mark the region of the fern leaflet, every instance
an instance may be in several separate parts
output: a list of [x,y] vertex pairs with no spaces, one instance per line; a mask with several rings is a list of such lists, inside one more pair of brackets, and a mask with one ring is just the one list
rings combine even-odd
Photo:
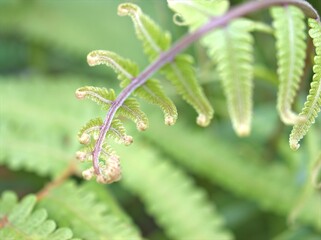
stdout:
[[315,118],[316,118],[321,107],[321,27],[320,22],[313,19],[309,19],[309,25],[311,29],[309,30],[309,34],[313,40],[313,43],[316,49],[316,55],[314,58],[314,65],[313,69],[314,73],[313,80],[311,84],[311,88],[307,97],[307,99],[301,112],[299,115],[305,118],[306,121],[299,123],[295,124],[290,135],[290,147],[295,150],[299,148],[300,145],[299,142],[304,136],[307,132],[311,125],[315,122]]
[[53,221],[47,219],[47,211],[43,209],[34,210],[35,205],[37,200],[35,196],[29,195],[23,198],[18,204],[16,195],[11,192],[4,192],[0,199],[0,239],[7,239],[24,240],[35,239],[42,240],[40,239],[53,240],[77,240],[74,238],[72,238],[73,234],[71,230],[67,228],[57,228],[56,223]]
[[271,14],[274,20],[273,25],[275,29],[275,33],[277,50],[279,84],[279,88],[277,106],[279,112],[282,120],[285,124],[294,124],[304,120],[304,118],[300,117],[291,110],[291,106],[293,102],[296,92],[299,87],[299,83],[302,75],[305,62],[306,53],[306,42],[305,40],[306,36],[305,31],[304,14],[300,9],[294,6],[286,6],[284,7],[275,7],[271,9]]
[[245,136],[250,134],[252,113],[253,75],[254,68],[253,59],[253,38],[249,32],[253,27],[252,22],[244,19],[239,19],[234,21],[224,28],[214,31],[203,38],[202,42],[208,49],[208,54],[217,64],[218,71],[222,82],[224,91],[227,98],[228,108],[232,121],[234,129],[239,136]]
[[95,66],[103,64],[113,69],[117,75],[118,79],[122,82],[119,84],[123,87],[127,86],[131,80],[135,79],[134,78],[139,72],[137,64],[128,59],[123,58],[118,55],[115,53],[109,51],[101,50],[91,51],[87,56],[87,61],[90,67],[91,66]]
[[[197,119],[197,123],[202,126],[208,126],[213,115],[213,110],[201,88],[197,82],[192,64],[191,56],[185,55],[178,55],[169,63],[164,66],[161,71],[172,83],[176,88],[177,92],[190,104],[195,108],[199,115]],[[151,62],[161,55],[164,51],[168,49],[171,43],[169,32],[164,32],[156,23],[143,13],[139,7],[133,4],[127,3],[125,4],[121,4],[118,9],[118,13],[122,16],[129,15],[134,23],[137,36],[142,42],[145,54],[149,56]]]

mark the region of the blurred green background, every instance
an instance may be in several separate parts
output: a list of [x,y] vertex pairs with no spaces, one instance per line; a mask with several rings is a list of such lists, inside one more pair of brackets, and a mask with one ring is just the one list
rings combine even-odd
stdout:
[[[121,148],[118,153],[124,161],[124,181],[106,187],[119,205],[133,220],[145,237],[151,239],[171,239],[158,221],[146,208],[149,203],[130,180],[132,170],[136,172],[139,185],[148,175],[140,165],[139,147],[150,149],[161,159],[167,159],[205,192],[209,201],[215,203],[219,212],[236,239],[256,240],[281,239],[320,239],[321,203],[320,192],[313,192],[307,196],[304,191],[307,187],[309,163],[320,155],[321,131],[320,116],[297,153],[292,152],[288,145],[288,135],[291,129],[280,122],[276,110],[276,99],[277,85],[274,40],[272,36],[260,33],[255,35],[255,104],[252,134],[249,138],[240,139],[235,136],[227,113],[225,100],[215,72],[204,51],[197,43],[186,50],[196,58],[196,72],[215,110],[215,117],[211,126],[205,129],[198,128],[195,123],[196,113],[177,96],[171,86],[163,80],[166,91],[177,105],[179,113],[178,127],[164,127],[161,114],[157,108],[141,104],[151,121],[151,128],[145,133],[139,133],[128,123],[129,132],[137,141],[137,147]],[[74,90],[84,85],[103,86],[119,91],[118,83],[113,72],[103,66],[91,68],[86,64],[86,56],[90,51],[100,49],[113,51],[138,63],[142,71],[147,65],[147,60],[137,39],[130,19],[117,16],[117,5],[125,1],[110,0],[0,0],[0,146],[0,191],[13,190],[20,196],[37,192],[49,181],[63,172],[80,146],[77,140],[77,132],[86,120],[106,114],[91,102],[75,100]],[[138,4],[143,10],[165,29],[171,32],[173,42],[186,32],[186,28],[175,26],[172,20],[172,13],[167,7],[165,0],[137,0],[132,2]],[[299,200],[302,195],[305,203],[309,205],[297,225],[287,225],[287,218]],[[295,108],[299,110],[307,93],[312,72],[309,64]],[[249,16],[267,23],[271,21],[267,10]],[[321,12],[321,1],[310,1]],[[278,195],[284,191],[290,194],[278,201]],[[75,174],[74,180],[82,184],[81,178]],[[231,1],[232,5],[246,1]],[[77,168],[82,168],[77,162]]]

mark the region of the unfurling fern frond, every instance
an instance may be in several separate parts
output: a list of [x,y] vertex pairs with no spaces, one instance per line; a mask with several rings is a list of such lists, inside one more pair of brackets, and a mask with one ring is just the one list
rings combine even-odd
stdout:
[[[197,82],[192,63],[191,57],[187,55],[177,55],[174,59],[163,67],[161,71],[172,83],[176,88],[177,92],[191,105],[195,108],[199,115],[197,119],[197,123],[202,126],[208,126],[213,115],[213,110],[202,89]],[[164,31],[151,19],[143,13],[139,7],[133,4],[127,3],[125,4],[121,4],[118,9],[118,14],[122,16],[129,15],[134,23],[137,36],[142,42],[145,54],[149,56],[150,61],[153,61],[169,48],[171,42],[169,33]]]
[[305,120],[293,112],[291,108],[302,75],[305,62],[306,52],[306,43],[305,38],[306,38],[304,18],[304,14],[299,8],[292,6],[286,6],[284,7],[275,7],[271,9],[271,14],[274,20],[273,24],[275,31],[277,55],[278,64],[279,88],[277,106],[282,121],[286,124],[292,124],[292,125]]
[[[108,110],[115,99],[116,98],[114,90],[112,89],[109,90],[105,88],[87,86],[83,87],[77,89],[75,94],[78,99],[88,98],[92,100],[103,107],[104,110]],[[148,126],[148,121],[147,117],[144,112],[140,110],[140,106],[136,99],[130,98],[124,102],[122,106],[119,110],[118,115],[126,117],[130,119],[135,122],[138,130],[145,130]]]
[[37,200],[35,196],[31,195],[27,196],[18,204],[16,195],[11,192],[4,192],[0,199],[0,239],[8,239],[23,240],[36,239],[59,240],[77,240],[74,238],[72,238],[73,234],[71,230],[67,228],[57,228],[56,223],[52,220],[48,220],[47,217],[48,215],[46,210],[42,209],[34,210],[35,205]]
[[[103,183],[111,183],[120,179],[121,177],[121,173],[119,157],[115,153],[106,141],[102,145],[100,152],[100,156],[97,164],[100,169],[100,173],[97,177],[97,181]],[[95,148],[95,145],[100,133],[103,123],[102,119],[98,118],[90,120],[79,132],[78,135],[80,143],[86,145],[81,151],[76,152],[76,157],[80,162],[89,161],[93,161],[93,152]],[[117,143],[121,143],[125,145],[128,145],[132,143],[133,139],[132,137],[127,135],[124,127],[122,123],[118,118],[114,118],[109,129],[107,133],[106,132],[108,138],[113,138]],[[95,175],[95,171],[94,166],[82,172],[83,177],[87,180],[89,180]]]
[[314,73],[310,91],[301,113],[300,112],[299,116],[304,117],[306,121],[295,124],[290,135],[290,147],[295,150],[299,148],[300,145],[299,142],[305,135],[310,127],[314,122],[321,108],[321,26],[319,21],[313,19],[309,19],[309,25],[310,27],[309,34],[313,40],[313,43],[315,47],[316,55],[314,58],[314,64],[313,71]]
[[[90,66],[94,66],[104,64],[114,69],[114,70],[118,75],[118,79],[121,80],[120,87],[126,87],[138,74],[138,66],[133,62],[127,59],[125,59],[116,54],[112,52],[101,50],[90,52],[87,57],[87,61]],[[134,91],[134,95],[139,97],[151,103],[159,106],[163,110],[165,117],[165,125],[172,125],[176,122],[177,116],[177,110],[173,102],[167,97],[157,79],[149,79],[143,86],[139,87]]]

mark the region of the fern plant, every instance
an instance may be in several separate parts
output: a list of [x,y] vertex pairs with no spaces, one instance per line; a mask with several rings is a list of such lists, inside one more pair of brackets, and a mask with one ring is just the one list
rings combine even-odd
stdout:
[[[3,101],[0,108],[0,239],[103,239],[229,239],[319,239],[321,227],[320,216],[320,117],[316,119],[299,152],[290,151],[286,136],[288,132],[278,118],[299,126],[293,141],[296,145],[306,130],[305,125],[309,112],[295,113],[298,107],[295,97],[301,79],[308,79],[308,69],[313,53],[312,41],[305,32],[304,14],[318,20],[312,9],[302,1],[288,1],[286,5],[276,1],[259,1],[229,8],[229,2],[224,0],[170,1],[136,1],[155,21],[142,12],[138,5],[122,4],[119,13],[131,17],[120,20],[119,33],[99,17],[106,18],[111,22],[118,21],[112,14],[118,3],[97,1],[92,2],[36,0],[30,2],[6,0],[0,3],[0,35],[9,40],[1,41],[0,62],[1,68],[0,85]],[[97,184],[93,181],[82,181],[81,175],[88,179],[97,174],[90,160],[105,121],[100,114],[118,106],[101,146],[98,168],[101,173],[96,179],[100,182],[109,183],[120,179],[120,155],[122,168],[122,181],[112,185]],[[134,90],[130,86],[136,79],[140,79],[141,59],[139,54],[132,56],[132,52],[139,52],[139,41],[128,44],[118,40],[128,38],[132,27],[130,19],[134,21],[134,28],[152,65],[159,57],[164,62],[153,65],[145,82]],[[90,65],[106,65],[115,71],[119,78],[121,87],[128,91],[123,103],[119,104],[118,94],[125,94],[115,88],[116,81],[108,83],[108,88],[98,88],[106,84],[100,79],[106,75],[104,66],[92,69],[82,66],[80,56],[94,48],[98,49],[106,44],[126,58],[110,51],[98,50],[90,53],[87,58]],[[180,53],[182,41],[172,45],[167,28],[176,39],[181,25],[190,29],[183,39],[190,39],[182,45],[187,47],[199,39],[196,47],[188,51],[189,55]],[[263,19],[263,15],[252,15],[251,19],[239,14],[240,9],[258,9],[270,5],[271,21],[259,22],[252,19]],[[205,107],[198,108],[206,101],[215,107],[215,121],[206,128],[193,127],[193,107],[199,116],[196,121],[204,126],[212,116],[204,114]],[[140,108],[137,102],[142,103],[139,98],[157,106],[163,111],[165,126],[158,124],[163,115],[153,106]],[[92,100],[102,107],[103,111],[89,101],[79,104],[72,94],[77,87],[77,98]],[[135,128],[142,130],[149,130],[138,134],[129,150]],[[182,96],[183,102],[174,97],[170,84]],[[279,77],[276,112],[273,99]],[[318,106],[317,98],[310,97],[308,105]],[[203,28],[210,22],[218,27],[210,31]],[[309,34],[317,40],[317,29],[315,25]],[[241,141],[233,132],[233,127],[237,135],[244,136],[251,131],[251,135]],[[234,79],[245,89],[239,89],[230,84]],[[191,92],[197,78],[200,91]],[[80,150],[75,138],[78,130],[78,137],[84,148]],[[275,43],[277,47],[274,54],[268,46]],[[253,95],[255,102],[247,96],[238,96],[239,93]],[[190,112],[185,106],[184,100],[192,105]],[[86,163],[77,164],[74,152],[79,160]],[[174,9],[174,26],[170,8]],[[302,72],[304,56],[307,64]],[[134,124],[127,123],[125,118],[133,120]],[[205,31],[196,37],[195,31]],[[94,78],[96,86],[89,86]],[[177,122],[177,108],[181,118]],[[276,72],[272,66],[275,61],[277,66]],[[317,112],[311,111],[311,120]],[[87,121],[86,125],[79,130],[80,125]],[[227,120],[230,113],[232,125]]]
[[[123,89],[117,97],[113,90],[108,90],[104,88],[90,87],[79,88],[76,92],[77,98],[81,99],[85,97],[91,99],[108,110],[105,121],[93,119],[83,127],[79,134],[80,143],[87,145],[84,150],[77,153],[77,157],[82,161],[87,160],[93,162],[93,166],[87,170],[83,174],[86,179],[96,176],[98,182],[109,183],[120,180],[120,164],[119,159],[112,150],[108,141],[110,136],[116,136],[117,141],[129,145],[133,139],[125,134],[121,119],[126,116],[136,123],[138,130],[144,130],[148,127],[147,118],[140,109],[138,103],[131,95],[140,97],[149,102],[160,106],[165,116],[165,124],[173,125],[177,118],[177,112],[174,104],[164,93],[158,80],[149,78],[158,71],[173,84],[177,91],[198,113],[197,123],[204,127],[209,124],[214,112],[202,89],[196,78],[192,56],[179,53],[197,40],[201,39],[201,44],[208,49],[208,56],[217,66],[218,71],[227,100],[228,109],[232,122],[233,127],[239,136],[249,135],[251,128],[253,97],[253,82],[254,66],[253,47],[254,41],[251,31],[263,31],[268,34],[274,33],[276,42],[278,66],[279,88],[277,108],[282,121],[286,124],[294,125],[290,138],[290,146],[294,149],[298,148],[298,142],[307,132],[320,110],[321,96],[319,49],[320,35],[320,17],[314,8],[306,1],[296,0],[252,1],[228,11],[229,2],[225,0],[219,1],[182,1],[168,0],[168,6],[177,13],[174,17],[175,22],[189,27],[190,33],[171,46],[170,34],[162,29],[136,5],[129,3],[119,5],[117,13],[121,16],[129,16],[133,21],[137,37],[142,43],[144,52],[152,63],[143,71],[139,72],[137,65],[130,60],[122,58],[115,53],[101,50],[97,50],[88,54],[87,61],[90,66],[104,64],[113,69],[121,81],[120,85]],[[310,34],[316,47],[316,52],[313,81],[308,98],[302,113],[298,115],[293,112],[292,107],[303,71],[304,63],[306,54],[304,14],[309,18]],[[271,13],[273,20],[273,27],[244,18],[244,15],[266,8],[271,8]]]

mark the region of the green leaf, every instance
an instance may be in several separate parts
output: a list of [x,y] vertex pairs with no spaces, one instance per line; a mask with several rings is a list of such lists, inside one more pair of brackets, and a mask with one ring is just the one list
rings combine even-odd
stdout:
[[313,79],[310,90],[303,108],[299,116],[303,117],[306,121],[295,124],[290,135],[290,147],[295,150],[299,148],[300,145],[299,142],[305,135],[308,131],[311,125],[315,122],[315,118],[317,117],[319,112],[321,108],[321,27],[320,22],[313,19],[309,19],[309,25],[311,29],[309,30],[309,34],[313,40],[313,43],[316,49],[316,57],[315,55],[314,60],[313,73],[314,71]]
[[231,117],[233,126],[236,132],[240,136],[245,136],[250,134],[252,113],[253,77],[254,66],[253,55],[253,38],[249,32],[253,29],[253,22],[245,19],[239,19],[232,22],[226,27],[216,30],[212,33],[209,34],[202,39],[202,44],[208,48],[208,54],[217,65],[218,70],[227,100],[229,113]]
[[[90,66],[96,66],[94,65],[104,64],[112,68],[117,74],[119,80],[121,80],[120,86],[123,88],[127,86],[138,74],[138,66],[130,60],[125,59],[114,53],[108,51],[99,50],[88,53],[87,60]],[[150,103],[157,105],[163,110],[165,117],[165,124],[169,125],[173,125],[176,121],[177,117],[177,110],[174,104],[165,94],[157,79],[149,79],[144,85],[140,87],[135,90],[134,94]]]
[[306,44],[305,37],[306,39],[304,16],[303,12],[299,8],[292,6],[287,6],[285,7],[275,7],[271,9],[271,14],[273,18],[273,24],[275,31],[276,44],[278,65],[279,87],[277,107],[282,121],[286,124],[294,124],[304,120],[292,111],[291,107],[297,92],[305,64],[306,52]]
[[221,15],[226,12],[229,6],[229,1],[225,0],[221,0],[217,1],[217,0],[212,1],[204,0],[167,0],[168,6],[177,13],[174,16],[174,21],[179,25],[188,25],[191,31],[199,27],[203,24],[207,22],[212,17]]
[[37,200],[35,196],[31,195],[24,197],[20,203],[17,203],[17,198],[15,194],[11,192],[4,192],[0,199],[0,239],[31,240],[29,239],[38,240],[44,239],[51,240],[66,240],[77,239],[72,238],[73,234],[71,230],[67,228],[57,228],[56,223],[53,221],[47,219],[47,211],[43,209],[34,210],[35,205]]
[[[161,69],[161,73],[165,75],[172,83],[176,88],[177,92],[191,105],[195,108],[199,115],[197,121],[199,125],[204,126],[208,125],[213,115],[213,110],[202,89],[196,79],[192,59],[189,55],[177,55],[171,62],[167,64]],[[134,23],[137,36],[142,42],[144,51],[151,61],[155,60],[159,56],[168,49],[171,43],[169,33],[162,31],[160,27],[151,19],[143,13],[139,7],[133,4],[128,3],[119,5],[118,11],[119,15],[123,16],[128,15],[130,16]]]
[[132,239],[130,240],[142,239],[137,229],[131,224],[122,220],[110,210],[108,206],[105,203],[97,201],[94,192],[80,186],[76,186],[73,182],[68,182],[58,187],[49,192],[39,203],[42,206],[46,208],[50,216],[54,217],[61,226],[69,226],[77,236],[80,236],[85,239],[111,239],[115,240]]
[[196,186],[192,179],[185,174],[180,168],[176,167],[166,159],[162,158],[158,152],[150,145],[137,139],[132,149],[135,153],[135,157],[139,162],[132,160],[132,152],[128,151],[123,151],[124,160],[123,161],[123,185],[141,198],[150,214],[154,216],[158,224],[163,227],[168,236],[174,239],[220,239],[220,240],[233,238],[230,232],[223,227],[222,219],[204,193],[201,189]]

